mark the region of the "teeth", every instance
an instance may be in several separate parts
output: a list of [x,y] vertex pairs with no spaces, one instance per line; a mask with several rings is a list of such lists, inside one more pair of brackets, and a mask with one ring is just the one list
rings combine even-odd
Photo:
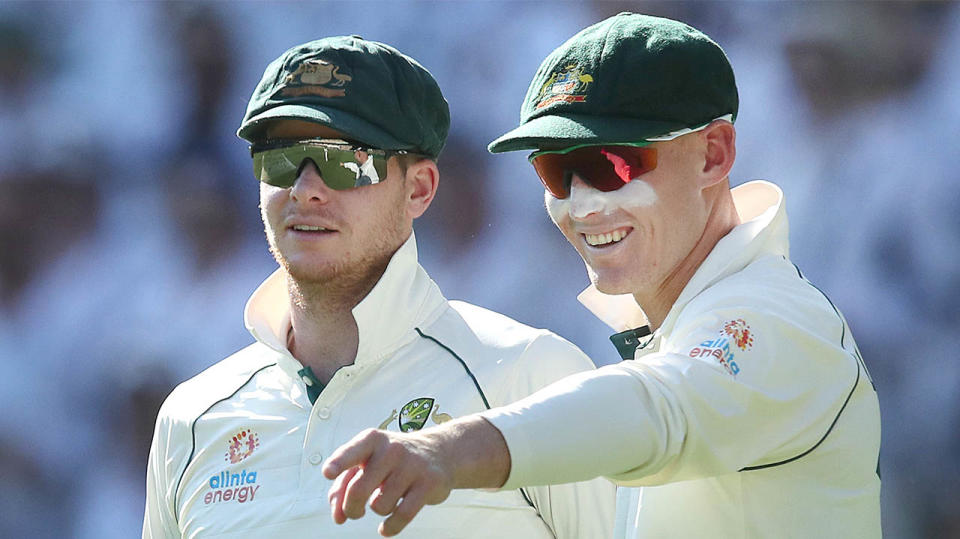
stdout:
[[585,234],[584,236],[588,244],[592,246],[605,245],[619,242],[626,236],[626,232],[617,230],[610,233],[600,234]]
[[326,229],[322,227],[318,226],[300,225],[295,225],[293,228],[298,231],[325,231]]

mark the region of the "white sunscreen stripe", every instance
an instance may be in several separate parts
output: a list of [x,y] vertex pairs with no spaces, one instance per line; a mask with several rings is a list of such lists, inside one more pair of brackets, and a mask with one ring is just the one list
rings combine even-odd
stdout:
[[592,213],[611,214],[618,210],[627,208],[648,207],[657,202],[657,196],[651,185],[641,180],[633,180],[616,191],[604,192],[585,185],[579,184],[571,188],[570,205],[571,215],[575,218],[582,218]]
[[561,200],[546,194],[545,199],[548,212],[555,223],[563,213],[569,213],[572,217],[580,219],[594,213],[609,215],[620,209],[647,207],[654,205],[658,200],[656,193],[652,186],[644,181],[635,179],[617,190],[609,192],[603,192],[578,182],[571,188],[571,196],[567,199]]

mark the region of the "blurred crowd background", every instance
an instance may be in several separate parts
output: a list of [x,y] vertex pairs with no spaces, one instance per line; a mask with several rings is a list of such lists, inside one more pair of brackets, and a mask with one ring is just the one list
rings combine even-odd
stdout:
[[450,298],[468,300],[561,334],[582,347],[600,366],[618,360],[605,327],[576,302],[575,295],[588,284],[582,263],[543,211],[543,192],[523,154],[489,156],[484,145],[516,124],[525,90],[542,58],[576,31],[622,10],[676,17],[704,30],[726,48],[742,94],[734,184],[762,177],[783,186],[791,221],[793,261],[846,313],[878,389],[883,417],[883,526],[889,538],[960,537],[960,362],[960,177],[960,61],[960,4],[927,2],[827,3],[737,2],[337,2],[288,3],[0,2],[0,439],[0,537],[139,537],[144,497],[144,469],[157,408],[174,385],[252,341],[241,320],[248,295],[275,267],[263,239],[247,145],[233,135],[266,64],[292,45],[328,35],[356,34],[395,45],[433,71],[450,103],[453,128],[440,162],[441,186],[436,202],[416,225],[422,263]]

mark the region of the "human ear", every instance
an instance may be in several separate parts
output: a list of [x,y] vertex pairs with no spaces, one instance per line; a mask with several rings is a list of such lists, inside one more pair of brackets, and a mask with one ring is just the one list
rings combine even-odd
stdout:
[[439,177],[439,171],[435,162],[427,157],[407,166],[405,181],[405,193],[406,213],[412,220],[420,217],[428,208],[435,196],[438,187]]
[[735,139],[736,135],[733,124],[724,120],[716,120],[701,132],[701,138],[705,144],[704,155],[704,166],[702,172],[702,187],[709,187],[727,179],[734,163],[736,155]]

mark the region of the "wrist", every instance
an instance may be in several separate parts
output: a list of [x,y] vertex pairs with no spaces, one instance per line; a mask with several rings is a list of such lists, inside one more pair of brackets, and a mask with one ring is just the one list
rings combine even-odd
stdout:
[[448,423],[425,434],[432,438],[438,453],[438,458],[449,475],[453,488],[498,488],[506,482],[510,471],[510,457],[508,448],[500,431],[484,418],[477,416],[467,416]]

